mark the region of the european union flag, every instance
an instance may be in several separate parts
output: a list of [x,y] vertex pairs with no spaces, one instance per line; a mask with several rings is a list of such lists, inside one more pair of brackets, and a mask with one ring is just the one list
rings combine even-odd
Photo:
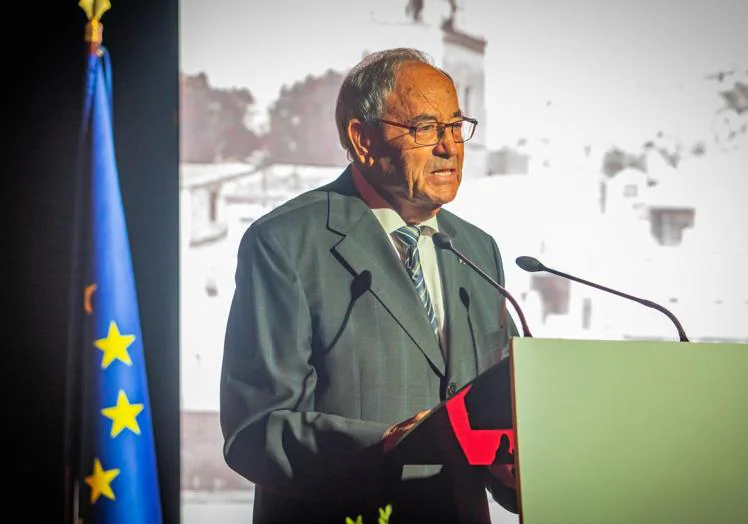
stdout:
[[120,190],[112,127],[112,91],[109,59],[105,47],[98,46],[88,54],[82,133],[84,177],[82,199],[85,206],[81,252],[84,268],[79,268],[85,277],[81,290],[83,312],[78,316],[83,327],[79,375],[79,423],[78,514],[84,523],[160,523],[162,518],[154,441],[136,289],[132,266],[127,227]]

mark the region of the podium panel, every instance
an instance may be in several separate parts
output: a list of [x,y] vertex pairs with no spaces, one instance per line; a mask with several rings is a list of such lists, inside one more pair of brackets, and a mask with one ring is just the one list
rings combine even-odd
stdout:
[[560,340],[529,338],[513,338],[511,352],[516,448],[519,475],[521,519],[522,524],[647,524],[731,524],[748,523],[748,344],[630,341]]

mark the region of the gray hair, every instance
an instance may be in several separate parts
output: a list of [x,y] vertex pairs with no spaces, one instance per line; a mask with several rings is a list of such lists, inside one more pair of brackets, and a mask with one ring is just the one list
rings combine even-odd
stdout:
[[[381,118],[384,112],[385,97],[394,89],[396,76],[401,65],[406,62],[420,62],[435,67],[433,61],[430,56],[423,52],[412,48],[396,48],[371,53],[349,71],[342,84],[338,95],[335,115],[340,143],[352,157],[354,151],[347,134],[347,124],[353,117],[363,122],[374,124]],[[441,69],[436,68],[450,78],[448,74]]]

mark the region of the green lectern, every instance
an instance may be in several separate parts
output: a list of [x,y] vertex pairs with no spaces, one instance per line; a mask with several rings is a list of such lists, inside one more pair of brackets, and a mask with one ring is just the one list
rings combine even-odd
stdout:
[[493,462],[514,461],[518,467],[520,524],[748,524],[748,344],[548,339],[513,337],[509,356],[436,407],[403,438],[392,453],[410,464],[449,464],[453,467],[482,467]]
[[520,523],[524,524],[729,524],[748,524],[748,344],[573,340],[514,338],[510,352],[514,423],[516,443],[515,456],[519,472]]

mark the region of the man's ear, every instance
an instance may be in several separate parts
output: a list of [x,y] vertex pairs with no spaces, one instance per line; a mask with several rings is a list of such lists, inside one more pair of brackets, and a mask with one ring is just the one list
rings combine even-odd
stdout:
[[373,136],[371,127],[359,120],[354,118],[349,121],[347,127],[347,132],[349,140],[352,145],[354,161],[358,165],[368,167],[372,166],[374,162],[373,147]]

